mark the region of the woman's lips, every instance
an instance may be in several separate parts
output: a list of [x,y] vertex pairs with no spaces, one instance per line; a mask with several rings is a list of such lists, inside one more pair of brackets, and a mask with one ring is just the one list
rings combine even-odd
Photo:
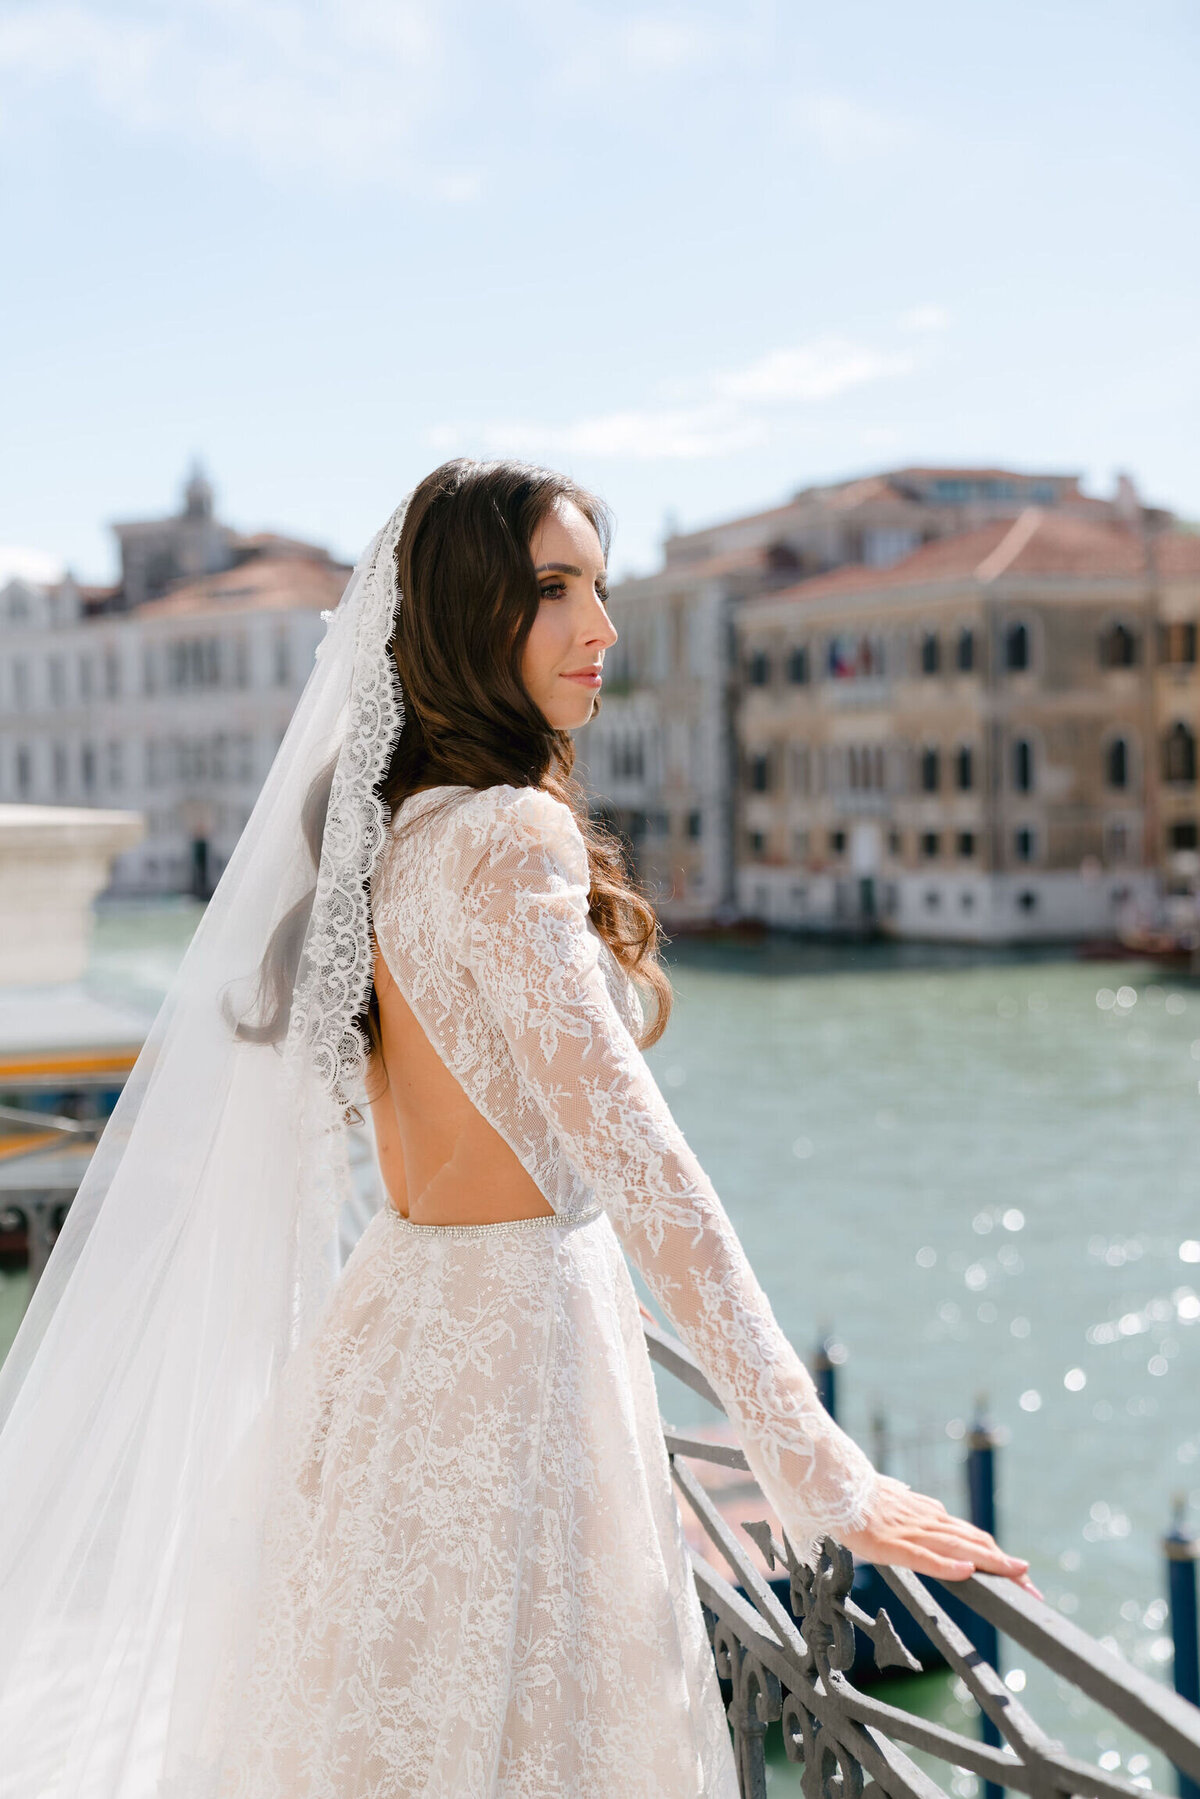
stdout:
[[581,685],[597,690],[602,684],[602,672],[598,670],[586,670],[566,673],[561,677]]

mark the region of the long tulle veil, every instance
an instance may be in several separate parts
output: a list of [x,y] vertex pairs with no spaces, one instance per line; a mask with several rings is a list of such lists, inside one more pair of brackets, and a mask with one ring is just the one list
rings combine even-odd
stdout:
[[[350,1192],[345,1109],[361,1090],[365,1046],[354,1024],[370,986],[369,880],[388,821],[376,789],[404,720],[390,643],[397,603],[395,553],[405,509],[402,504],[377,536],[351,576],[263,789],[98,1147],[0,1377],[0,1794],[5,1799],[163,1799],[219,1792],[221,1728],[254,1600],[254,1569],[274,1442],[286,1412],[287,1370],[316,1323],[338,1270],[337,1217]],[[298,960],[285,1039],[275,1044],[235,1037],[229,1019],[253,1010],[258,973],[275,928],[315,886]],[[304,800],[323,770],[333,771],[317,869],[303,827]]]

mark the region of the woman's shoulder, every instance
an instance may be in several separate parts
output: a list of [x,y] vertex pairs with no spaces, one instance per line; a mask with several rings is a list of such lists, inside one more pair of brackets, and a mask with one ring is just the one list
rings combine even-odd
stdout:
[[533,859],[558,861],[573,877],[587,876],[587,850],[575,815],[568,803],[542,788],[501,783],[481,789],[456,789],[453,803],[445,812],[446,828],[470,864],[507,862],[515,866]]

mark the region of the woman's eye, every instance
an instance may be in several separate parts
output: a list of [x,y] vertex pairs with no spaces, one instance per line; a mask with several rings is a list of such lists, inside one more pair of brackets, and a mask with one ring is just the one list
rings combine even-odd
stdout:
[[601,584],[597,584],[595,591],[602,604],[608,607],[610,595],[608,587]]
[[562,597],[567,591],[565,582],[552,582],[541,585],[540,592],[542,598],[553,598]]

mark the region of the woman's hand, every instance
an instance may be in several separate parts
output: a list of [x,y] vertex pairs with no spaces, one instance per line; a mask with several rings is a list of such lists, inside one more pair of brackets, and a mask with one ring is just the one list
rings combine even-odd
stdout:
[[977,1572],[1007,1576],[1039,1598],[1043,1597],[1028,1576],[1028,1562],[1004,1553],[988,1533],[948,1513],[940,1501],[915,1492],[899,1481],[885,1475],[879,1477],[879,1486],[867,1521],[860,1530],[839,1533],[839,1540],[858,1557],[880,1564],[905,1568],[946,1581],[962,1580]]

